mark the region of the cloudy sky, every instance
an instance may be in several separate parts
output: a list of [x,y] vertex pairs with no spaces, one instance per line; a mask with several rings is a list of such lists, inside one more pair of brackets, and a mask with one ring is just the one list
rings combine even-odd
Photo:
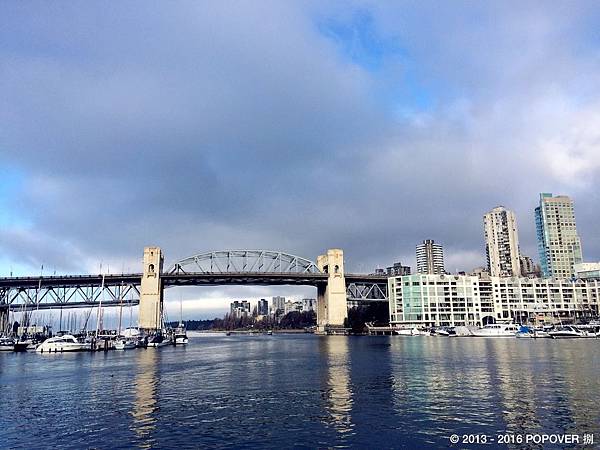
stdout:
[[[572,195],[586,260],[600,260],[599,213],[600,161],[600,7],[596,1],[399,2],[247,1],[183,2],[0,2],[0,275],[20,275],[51,271],[59,273],[98,272],[100,263],[114,271],[138,271],[144,245],[162,246],[168,263],[203,251],[241,248],[282,250],[312,259],[329,247],[344,248],[348,270],[363,272],[398,261],[414,266],[414,245],[430,237],[444,244],[447,270],[467,270],[484,263],[482,214],[502,203],[517,213],[522,252],[536,258],[533,210],[541,191]],[[225,297],[258,297],[276,292],[301,296],[307,292],[292,289],[232,288],[169,294],[186,297],[186,312],[208,315],[221,310]]]

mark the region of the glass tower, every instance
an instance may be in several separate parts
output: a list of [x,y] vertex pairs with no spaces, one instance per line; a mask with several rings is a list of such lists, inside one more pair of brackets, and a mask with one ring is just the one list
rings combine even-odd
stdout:
[[550,193],[541,193],[539,206],[535,210],[536,227],[538,246],[542,276],[566,279],[574,276],[574,265],[582,262],[582,253],[581,242],[576,229],[573,201],[567,196],[554,196]]

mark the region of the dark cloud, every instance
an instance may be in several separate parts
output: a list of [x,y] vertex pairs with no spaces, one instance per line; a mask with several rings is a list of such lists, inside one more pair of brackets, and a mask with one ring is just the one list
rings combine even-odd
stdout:
[[[469,269],[484,262],[481,216],[499,203],[516,210],[523,251],[536,257],[533,212],[540,190],[573,195],[586,259],[600,260],[600,240],[596,232],[598,193],[600,108],[598,42],[593,26],[599,12],[596,4],[560,2],[552,9],[531,1],[523,8],[510,4],[378,4],[252,2],[91,4],[18,2],[0,5],[3,26],[0,30],[0,163],[24,176],[18,190],[1,203],[16,220],[0,229],[0,246],[4,260],[35,268],[45,261],[64,271],[95,270],[101,260],[124,268],[137,266],[144,245],[162,245],[169,262],[199,251],[232,248],[271,248],[313,258],[328,247],[344,247],[350,270],[368,271],[399,259],[414,264],[414,244],[431,237],[445,245],[449,269]],[[359,35],[360,49],[339,40]],[[335,23],[337,34],[323,31],[324,23]],[[354,28],[368,25],[367,33]]]

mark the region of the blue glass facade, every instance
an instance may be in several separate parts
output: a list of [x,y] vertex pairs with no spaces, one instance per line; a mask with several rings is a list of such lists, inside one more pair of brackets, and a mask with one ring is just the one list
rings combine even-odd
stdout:
[[538,253],[540,261],[541,272],[543,277],[550,277],[552,276],[550,268],[548,264],[547,255],[547,249],[544,226],[543,213],[543,207],[541,203],[539,204],[541,205],[535,208],[535,215],[536,229],[537,241]]

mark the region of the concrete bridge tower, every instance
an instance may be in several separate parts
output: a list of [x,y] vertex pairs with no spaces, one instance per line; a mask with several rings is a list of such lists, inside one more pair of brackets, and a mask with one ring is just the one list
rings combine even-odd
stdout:
[[344,264],[343,251],[340,249],[329,249],[326,254],[318,256],[317,261],[318,268],[323,272],[328,274],[328,281],[326,286],[322,287],[318,287],[317,300],[317,331],[321,333],[325,332],[327,328],[338,328],[343,327],[347,316],[346,287],[344,273]]
[[163,291],[161,276],[163,265],[163,255],[160,247],[146,247],[144,250],[144,263],[143,275],[141,281],[141,286],[138,321],[138,325],[139,329],[152,330],[162,327]]

